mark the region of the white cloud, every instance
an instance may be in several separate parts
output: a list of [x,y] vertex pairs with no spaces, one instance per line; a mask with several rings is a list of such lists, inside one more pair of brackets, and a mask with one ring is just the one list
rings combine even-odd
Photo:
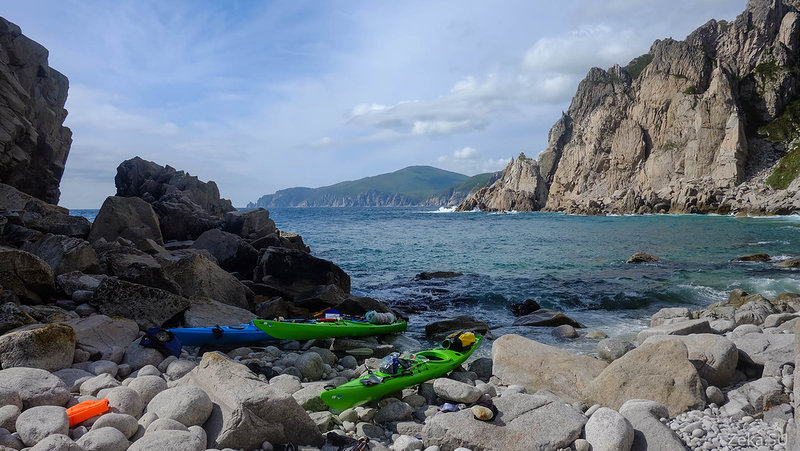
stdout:
[[476,148],[472,147],[465,147],[455,151],[451,154],[447,155],[442,155],[437,158],[437,163],[445,169],[470,175],[473,175],[481,173],[494,172],[501,170],[509,163],[510,158],[500,158],[494,159],[481,156]]
[[457,159],[465,160],[474,159],[478,154],[477,149],[470,147],[464,147],[463,149],[457,150],[453,153],[453,157]]

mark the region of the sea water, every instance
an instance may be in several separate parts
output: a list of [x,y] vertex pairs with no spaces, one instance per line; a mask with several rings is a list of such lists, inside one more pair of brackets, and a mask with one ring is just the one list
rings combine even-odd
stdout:
[[[510,304],[534,298],[541,306],[565,313],[590,329],[602,331],[612,337],[632,338],[648,324],[650,315],[662,307],[703,308],[714,302],[725,301],[734,287],[771,297],[786,292],[800,293],[800,271],[774,265],[783,259],[800,256],[800,216],[739,218],[726,216],[698,215],[577,216],[549,213],[515,213],[501,214],[482,212],[456,213],[452,209],[416,208],[274,208],[270,215],[280,229],[301,234],[315,256],[335,262],[350,275],[353,294],[372,297],[410,311],[409,334],[422,339],[426,323],[465,314],[489,323],[494,336],[513,332],[546,343],[585,352],[592,352],[597,342],[585,338],[563,342],[550,335],[550,328],[514,326]],[[419,281],[414,276],[423,271],[452,271],[464,274],[460,277]],[[624,262],[638,250],[661,257],[660,263],[628,264]],[[731,262],[735,257],[764,252],[773,257],[771,263]],[[88,217],[97,210],[85,212]]]

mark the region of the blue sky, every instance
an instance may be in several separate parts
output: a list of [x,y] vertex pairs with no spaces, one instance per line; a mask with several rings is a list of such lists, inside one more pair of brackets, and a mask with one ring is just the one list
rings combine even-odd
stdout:
[[541,3],[528,0],[380,1],[150,1],[5,0],[0,8],[0,16],[21,26],[24,34],[50,49],[50,65],[70,78],[67,126],[73,129],[73,143],[61,186],[61,205],[71,208],[98,208],[106,196],[115,194],[113,179],[119,162],[137,155],[218,183],[222,195],[240,206],[278,189],[296,186],[320,186],[396,170],[411,165],[430,165],[471,175],[504,168],[509,158],[521,152],[534,157],[545,148],[548,130],[568,106],[578,83],[592,66],[607,68],[647,52],[654,39],[669,37],[680,39],[711,18],[731,20],[745,8],[745,0],[675,0],[666,3],[649,0],[567,0]]

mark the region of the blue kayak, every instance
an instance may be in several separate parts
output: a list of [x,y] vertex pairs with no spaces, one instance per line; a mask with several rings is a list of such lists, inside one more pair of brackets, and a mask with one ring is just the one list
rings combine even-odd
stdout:
[[183,346],[225,345],[255,343],[275,339],[258,328],[252,322],[248,324],[221,326],[167,329],[178,338]]

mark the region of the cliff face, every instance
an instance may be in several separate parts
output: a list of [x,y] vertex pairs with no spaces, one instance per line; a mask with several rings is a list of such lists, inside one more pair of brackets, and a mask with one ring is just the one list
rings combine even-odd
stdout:
[[470,211],[475,209],[486,210],[509,210],[530,211],[542,209],[547,197],[546,189],[542,179],[539,166],[536,161],[528,158],[522,152],[516,160],[512,160],[496,181],[489,186],[480,189],[472,196],[460,203],[457,208],[458,211]]
[[18,26],[0,18],[0,182],[12,186],[25,193],[49,203],[56,204],[60,196],[59,186],[72,140],[70,129],[62,126],[67,114],[64,105],[67,97],[68,81],[65,76],[48,66],[48,51],[39,44],[24,36]]
[[757,130],[777,120],[797,97],[800,18],[792,0],[750,0],[746,9],[733,23],[710,21],[681,41],[669,39],[656,41],[648,52],[624,67],[616,66],[608,70],[593,68],[580,84],[569,108],[550,131],[548,146],[523,174],[518,160],[510,164],[499,181],[458,208],[510,209],[529,210],[565,211],[570,213],[737,212],[785,214],[800,211],[799,182],[780,187],[767,181],[781,158],[796,145],[789,139],[774,139]]

